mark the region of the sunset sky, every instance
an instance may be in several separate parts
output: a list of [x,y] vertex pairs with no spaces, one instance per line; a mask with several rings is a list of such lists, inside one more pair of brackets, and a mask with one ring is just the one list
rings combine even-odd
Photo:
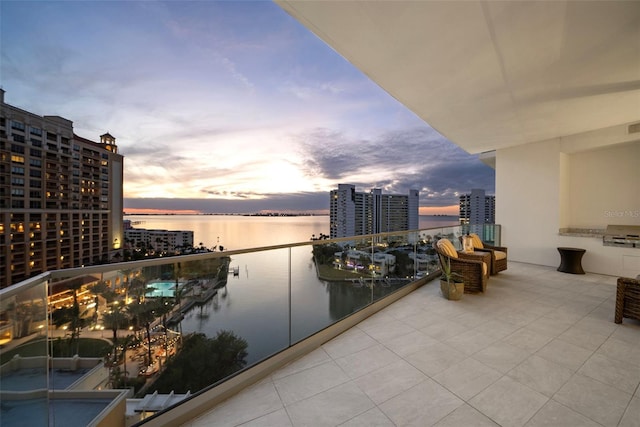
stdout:
[[192,212],[328,211],[329,191],[341,183],[355,184],[359,192],[381,187],[385,193],[406,194],[411,187],[420,190],[421,213],[457,213],[458,195],[479,187],[494,193],[494,171],[438,134],[272,2],[160,1],[5,1],[0,2],[0,80],[7,103],[40,115],[58,115],[73,121],[76,134],[97,141],[105,131],[116,137],[120,152],[125,156],[125,210],[180,210]]

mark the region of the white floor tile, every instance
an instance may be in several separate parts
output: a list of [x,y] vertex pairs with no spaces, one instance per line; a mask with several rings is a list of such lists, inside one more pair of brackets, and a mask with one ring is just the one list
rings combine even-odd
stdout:
[[585,376],[576,374],[560,389],[552,399],[591,419],[605,426],[616,426],[621,419],[631,399],[631,395],[617,389]]
[[287,406],[286,409],[294,426],[336,426],[348,421],[361,414],[371,409],[376,405],[354,384],[349,382]]
[[274,384],[285,406],[297,401],[302,400],[343,383],[349,381],[349,377],[345,373],[334,361],[331,361],[279,379],[275,379]]
[[587,275],[578,277],[557,272],[555,268],[510,262],[508,270],[490,278],[488,291],[481,295],[465,295],[459,303],[443,300],[436,282],[430,283],[327,343],[185,425],[258,426],[430,426],[447,427],[470,426],[502,427],[515,426],[603,426],[640,427],[640,356],[640,323],[625,319],[621,326],[613,323],[615,281],[606,276]]
[[379,406],[384,413],[393,421],[396,426],[431,426],[452,412],[464,403],[464,402],[447,390],[432,380],[429,379],[383,403]]
[[548,401],[547,397],[507,377],[502,378],[477,395],[469,401],[469,404],[500,425],[504,427],[517,427],[522,426]]
[[570,378],[574,374],[572,370],[549,360],[533,355],[516,367],[510,371],[507,375],[511,378],[551,398]]
[[461,398],[466,401],[470,399],[477,394],[499,379],[502,375],[501,373],[472,358],[468,358],[458,363],[455,363],[449,368],[433,377],[434,380]]

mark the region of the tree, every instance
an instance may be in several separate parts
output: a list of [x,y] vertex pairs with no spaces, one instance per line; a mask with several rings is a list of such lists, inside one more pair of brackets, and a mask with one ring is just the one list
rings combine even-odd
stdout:
[[321,244],[313,246],[313,254],[316,261],[320,264],[327,265],[331,265],[334,259],[335,253],[342,251],[346,260],[346,250],[342,250],[340,246],[336,244]]
[[156,318],[155,311],[157,304],[155,301],[147,301],[143,303],[133,304],[127,306],[137,330],[142,326],[144,326],[146,333],[146,338],[148,350],[148,363],[152,364],[152,356],[151,345],[150,328],[151,324]]
[[103,315],[102,320],[105,327],[112,330],[113,334],[113,338],[114,348],[117,344],[117,330],[128,326],[129,320],[126,312],[122,311],[119,305],[114,305],[113,310]]
[[389,253],[396,257],[396,275],[402,277],[406,276],[410,276],[414,274],[414,262],[409,256],[406,252],[399,250],[394,250]]
[[70,324],[71,333],[69,343],[69,348],[72,349],[74,341],[76,342],[76,349],[75,354],[79,353],[79,342],[80,332],[86,323],[85,319],[81,318],[79,304],[77,295],[83,284],[79,278],[72,280],[69,284],[69,288],[72,292],[73,298],[73,306],[63,313],[64,314],[63,318],[66,318]]
[[194,334],[187,337],[179,354],[168,362],[165,369],[153,386],[153,390],[163,393],[168,393],[172,391],[177,393],[196,392],[236,372],[246,366],[247,349],[248,345],[246,340],[237,336],[231,331],[219,331],[215,338],[208,338],[203,334]]
[[179,280],[181,272],[181,265],[180,263],[176,263],[172,265],[174,266],[172,271],[174,280],[175,280],[175,289],[174,294],[176,305],[180,306],[180,295],[181,291],[179,288]]
[[128,282],[128,286],[127,293],[134,296],[139,301],[144,294],[146,289],[146,285],[144,280],[138,277],[135,277]]
[[106,282],[101,280],[97,282],[97,283],[90,287],[91,293],[102,296],[105,300],[109,303],[113,302],[117,294],[108,286]]

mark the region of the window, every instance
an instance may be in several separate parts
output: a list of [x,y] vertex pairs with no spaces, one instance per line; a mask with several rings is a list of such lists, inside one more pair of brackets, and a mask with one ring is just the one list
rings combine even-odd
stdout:
[[14,166],[13,165],[11,169],[12,173],[19,175],[24,175],[24,171],[25,171],[24,167]]
[[34,138],[31,138],[31,144],[36,147],[41,147],[42,145],[42,141]]
[[25,159],[24,156],[16,155],[12,155],[11,157],[11,161],[14,163],[24,164],[25,163]]
[[11,151],[14,152],[23,154],[25,151],[25,150],[24,146],[16,144],[11,144]]
[[42,165],[42,161],[39,159],[30,159],[30,165],[34,167],[41,167]]
[[34,157],[42,157],[42,151],[38,149],[31,148],[30,151],[30,155]]
[[24,208],[24,200],[12,200],[11,206],[12,208],[16,208],[21,209],[19,208]]
[[33,188],[41,188],[42,184],[42,182],[38,180],[30,180],[30,187]]
[[42,135],[42,129],[34,127],[31,127],[30,129],[30,133],[33,135],[43,136]]
[[[31,177],[35,177],[39,178],[43,175],[42,174],[40,170],[35,170],[31,169],[30,171],[30,175]],[[24,173],[24,168],[22,168],[23,170],[23,175]]]
[[41,209],[42,205],[40,201],[36,201],[32,200],[30,202],[30,208],[33,209]]
[[24,185],[24,178],[16,177],[12,177],[11,180],[11,184],[14,185]]
[[16,121],[12,121],[11,124],[11,128],[16,130],[23,131],[25,130],[25,126],[23,123]]
[[25,141],[25,137],[22,135],[12,134],[13,139],[14,141],[24,143]]
[[73,144],[73,151],[80,151],[80,146],[76,144]]
[[24,189],[16,188],[12,188],[11,191],[12,196],[20,197],[24,197]]

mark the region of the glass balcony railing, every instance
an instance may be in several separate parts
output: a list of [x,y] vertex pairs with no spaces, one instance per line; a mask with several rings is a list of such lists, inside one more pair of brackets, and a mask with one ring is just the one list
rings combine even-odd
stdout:
[[[128,390],[128,397],[143,396],[154,392],[184,394],[184,402],[377,302],[407,286],[437,276],[439,268],[432,242],[447,237],[459,248],[459,237],[467,230],[456,226],[442,228],[313,241],[238,251],[216,252],[87,267],[48,272],[0,291],[0,391],[3,403],[0,416],[3,426],[24,425],[27,414],[30,425],[69,425],[60,401],[61,390]],[[106,405],[95,404],[95,416],[104,416],[105,408],[115,406],[107,401]],[[492,241],[499,243],[499,225],[490,229]]]

